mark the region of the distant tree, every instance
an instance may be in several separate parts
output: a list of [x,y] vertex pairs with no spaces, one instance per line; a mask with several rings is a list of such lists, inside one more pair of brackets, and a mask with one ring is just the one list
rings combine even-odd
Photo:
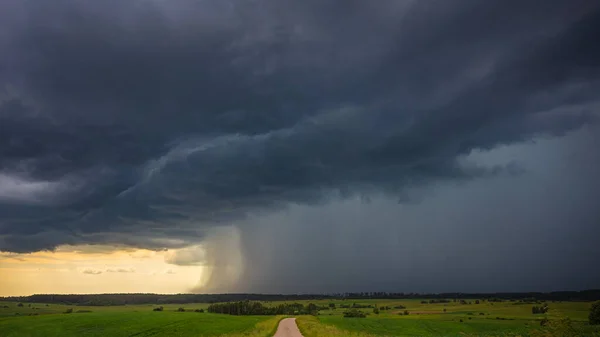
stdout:
[[599,325],[600,323],[600,301],[592,304],[589,315],[589,323],[592,325]]
[[19,307],[23,307],[23,303],[18,303],[17,307],[18,306]]
[[176,310],[179,312],[185,312],[185,309],[181,307]]
[[409,315],[409,311],[407,310],[405,310],[404,313],[404,315]]
[[196,309],[195,312],[204,313],[204,309]]
[[63,313],[68,314],[69,314],[73,312],[73,309],[71,308],[69,308]]
[[329,308],[334,309],[336,309],[336,307],[335,303],[329,303]]
[[307,310],[309,314],[313,315],[317,315],[318,313],[318,309],[319,309],[317,305],[312,303],[309,303],[307,307]]
[[377,315],[381,312],[380,311],[378,307],[377,306],[373,309],[373,313]]
[[544,303],[544,305],[539,306],[535,305],[532,307],[531,308],[531,313],[535,315],[538,314],[544,314],[548,312],[548,304]]
[[542,314],[546,313],[549,309],[547,304],[545,304],[541,306],[533,306],[532,309],[532,314]]
[[480,302],[481,301],[477,300],[476,299],[475,304],[480,304]]
[[159,307],[153,308],[153,311],[163,311],[164,308],[161,306]]
[[448,310],[445,308],[444,307],[443,312],[446,312]]
[[366,316],[367,315],[363,312],[359,310],[353,308],[344,312],[343,317],[348,318],[365,318]]

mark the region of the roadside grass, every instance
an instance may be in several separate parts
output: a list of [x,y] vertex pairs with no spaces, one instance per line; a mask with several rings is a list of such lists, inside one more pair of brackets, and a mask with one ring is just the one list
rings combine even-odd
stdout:
[[232,333],[221,336],[224,337],[271,337],[275,334],[280,321],[288,316],[276,316],[264,321],[258,322],[253,329],[248,331],[242,332]]
[[322,323],[319,319],[313,316],[301,316],[295,319],[299,329],[304,337],[376,337],[381,337],[381,336],[370,334],[366,332],[356,331],[352,331],[344,330],[332,325]]

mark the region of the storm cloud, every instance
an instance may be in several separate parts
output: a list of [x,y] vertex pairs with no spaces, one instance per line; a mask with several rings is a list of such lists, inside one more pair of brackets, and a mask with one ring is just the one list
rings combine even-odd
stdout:
[[[349,274],[390,273],[372,286],[381,289],[408,287],[436,277],[443,264],[467,270],[467,265],[442,259],[465,249],[445,245],[444,234],[478,232],[473,240],[484,240],[486,232],[544,229],[543,223],[575,222],[588,235],[598,226],[598,213],[588,198],[597,196],[598,157],[581,155],[561,161],[547,153],[593,152],[600,91],[600,5],[593,1],[455,1],[441,3],[437,1],[166,1],[154,0],[86,2],[61,0],[48,3],[8,0],[0,6],[0,251],[27,252],[49,249],[65,244],[103,244],[157,249],[184,248],[167,263],[220,267],[245,263],[245,285],[203,280],[215,290],[307,291],[336,290],[346,272],[329,272],[316,283],[296,288],[287,265],[293,264],[298,278],[343,266]],[[498,207],[499,213],[475,202],[488,199],[490,204],[509,200],[507,186],[531,186],[534,209],[506,215],[512,207]],[[539,192],[552,185],[527,170],[576,179],[554,196]],[[472,253],[499,257],[496,264],[518,263],[491,237],[495,250],[471,245]],[[412,247],[406,243],[429,239],[439,250],[437,260]],[[411,282],[398,283],[411,264],[409,256],[426,269]],[[433,218],[433,212],[454,209],[462,210],[454,219]],[[370,285],[371,278],[356,276],[347,289]],[[233,225],[228,251],[220,250],[223,234]],[[341,235],[339,250],[340,257],[326,250]],[[285,253],[297,243],[311,248],[296,254]],[[399,230],[407,242],[385,241]],[[530,266],[525,260],[513,269],[519,275]],[[506,148],[524,149],[513,156],[502,156]],[[385,258],[373,263],[378,244]],[[546,288],[570,286],[560,280]],[[318,268],[309,262],[320,257],[323,265]],[[521,148],[535,139],[541,146]],[[574,259],[585,253],[578,250],[567,256]],[[358,243],[362,247],[346,265]],[[538,161],[529,159],[544,150]],[[586,256],[600,252],[590,247]],[[600,280],[597,272],[587,282]],[[267,288],[271,281],[283,286]],[[419,290],[444,289],[424,286]]]

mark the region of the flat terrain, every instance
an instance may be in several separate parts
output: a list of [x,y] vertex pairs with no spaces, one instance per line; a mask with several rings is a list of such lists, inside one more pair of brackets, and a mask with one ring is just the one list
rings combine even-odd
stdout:
[[[424,304],[419,300],[324,300],[320,301],[297,301],[303,304],[313,303],[329,309],[320,310],[319,316],[300,316],[295,320],[303,337],[333,337],[337,336],[360,337],[405,336],[530,336],[534,337],[549,336],[600,336],[600,326],[589,326],[587,319],[591,302],[547,302],[550,310],[545,314],[532,314],[531,309],[534,304],[506,301],[475,304],[475,300],[468,300],[464,305],[459,302]],[[206,309],[209,304],[194,304],[164,305],[164,311],[152,311],[157,305],[96,306],[92,307],[49,304],[7,303],[0,302],[0,336],[62,336],[226,336],[269,337],[273,336],[282,317],[266,316],[233,316],[196,312],[195,310]],[[381,311],[376,315],[371,308],[357,309],[369,314],[366,318],[344,318],[343,313],[348,309],[341,307],[354,305],[377,306]],[[283,331],[293,331],[292,320],[284,320]],[[544,318],[550,319],[550,325],[540,326]],[[279,333],[276,337],[285,336],[297,337],[296,333],[289,335]],[[283,302],[262,302],[268,305],[277,305]],[[179,312],[178,308],[183,308],[185,312]]]
[[[15,337],[38,336],[42,337],[89,336],[134,336],[138,337],[155,336],[245,336],[268,337],[272,336],[281,317],[265,316],[234,316],[195,312],[194,310],[208,306],[203,304],[197,305],[164,305],[164,311],[155,312],[152,305],[140,306],[85,307],[75,306],[32,304],[30,308],[26,302],[23,307],[18,307],[16,303],[0,303],[0,337]],[[176,310],[183,306],[186,311],[181,313]],[[73,309],[73,313],[66,314],[67,309]]]
[[[591,302],[547,302],[550,309],[546,314],[532,314],[531,309],[534,304],[507,301],[503,302],[492,302],[482,301],[477,305],[474,300],[467,300],[467,305],[459,302],[428,304],[422,304],[420,300],[347,300],[345,301],[315,301],[321,305],[335,304],[337,309],[321,311],[319,317],[302,317],[297,320],[304,337],[340,336],[470,336],[568,336],[563,330],[573,331],[573,336],[600,336],[600,326],[590,326],[587,322]],[[388,310],[380,310],[380,314],[374,314],[372,308],[358,309],[369,314],[367,318],[343,318],[343,312],[348,309],[340,308],[341,305],[352,305],[353,303],[392,308]],[[551,326],[542,327],[540,323],[545,317],[551,320]],[[405,306],[405,309],[393,309],[398,306]],[[406,309],[408,315],[403,315]],[[569,321],[563,321],[567,317]]]

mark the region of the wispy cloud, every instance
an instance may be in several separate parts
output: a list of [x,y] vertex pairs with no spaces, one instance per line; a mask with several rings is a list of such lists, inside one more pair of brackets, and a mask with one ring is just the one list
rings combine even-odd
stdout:
[[84,274],[95,275],[99,275],[103,273],[103,271],[98,269],[88,268],[86,268],[82,270],[83,275]]
[[136,272],[135,268],[110,268],[105,270],[108,273],[134,273]]

